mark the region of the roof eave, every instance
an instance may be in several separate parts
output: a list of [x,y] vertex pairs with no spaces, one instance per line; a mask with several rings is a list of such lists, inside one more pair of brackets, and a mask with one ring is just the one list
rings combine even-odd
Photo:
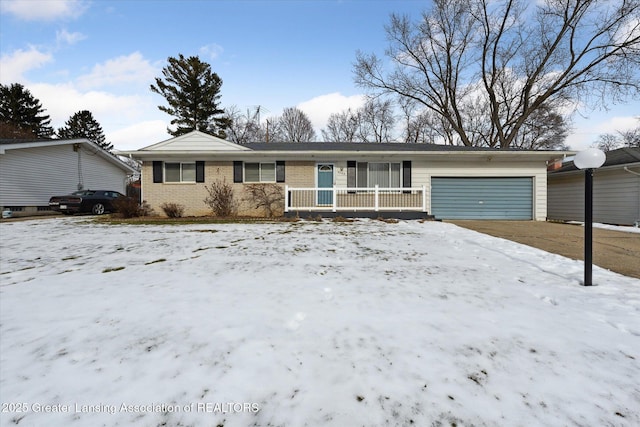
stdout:
[[81,143],[90,142],[86,139],[82,138],[78,138],[74,139],[62,139],[40,140],[27,142],[11,143],[5,143],[1,144],[3,152],[7,150],[20,149],[35,148],[44,147],[65,145],[77,143]]
[[384,156],[393,158],[404,157],[442,158],[451,157],[458,159],[462,158],[471,159],[480,159],[493,161],[520,159],[525,160],[553,160],[576,154],[572,151],[433,151],[390,151],[368,150],[357,151],[333,150],[318,150],[300,151],[278,150],[216,151],[200,151],[140,150],[119,152],[118,154],[141,160],[147,160],[169,158],[195,158],[208,159],[212,158],[221,159],[228,159],[242,157],[275,157],[286,159],[346,158],[351,157],[379,157]]
[[[629,168],[633,168],[640,167],[640,162],[635,162],[633,163],[624,163],[613,165],[605,166],[595,169],[598,170],[608,170]],[[585,170],[576,168],[576,169],[561,171],[549,171],[548,174],[552,176],[558,176],[579,174],[583,174]]]
[[85,138],[77,138],[75,139],[63,139],[57,140],[55,139],[43,141],[38,141],[22,143],[15,143],[3,144],[0,148],[0,154],[5,154],[6,150],[23,149],[37,148],[66,145],[79,144],[85,144],[97,151],[94,152],[106,160],[112,163],[123,170],[129,173],[133,173],[137,172],[136,170],[116,157],[117,156],[106,151],[91,141]]

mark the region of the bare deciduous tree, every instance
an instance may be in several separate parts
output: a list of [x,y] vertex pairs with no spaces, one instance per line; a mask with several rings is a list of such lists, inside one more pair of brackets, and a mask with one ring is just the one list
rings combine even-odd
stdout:
[[[608,133],[600,135],[598,139],[594,145],[598,148],[604,151],[609,151],[620,148],[627,147],[640,147],[640,125],[632,129],[624,131],[618,131],[615,133]],[[638,121],[640,121],[640,117],[637,117]]]
[[396,121],[394,114],[394,105],[392,101],[386,100],[373,99],[368,101],[365,105],[354,112],[350,109],[346,110],[341,113],[335,113],[330,116],[327,124],[327,128],[322,130],[323,137],[326,142],[389,142],[395,139],[393,133]]
[[301,110],[294,107],[284,109],[282,116],[276,118],[269,121],[269,141],[278,142],[308,142],[312,141],[316,138],[315,131],[311,122],[307,115]]
[[569,149],[564,142],[570,131],[570,127],[565,118],[545,105],[532,113],[528,120],[522,125],[522,131],[517,134],[510,147],[526,149]]
[[359,133],[360,139],[364,142],[389,142],[393,140],[392,132],[395,125],[394,106],[390,100],[373,99],[368,101],[358,112],[358,117],[360,122]]
[[627,131],[621,132],[623,146],[630,147],[640,147],[640,127],[635,127],[637,128]]
[[[522,134],[540,111],[558,112],[560,108],[581,104],[596,106],[608,101],[620,101],[631,95],[640,93],[640,0],[622,0],[607,2],[588,0],[547,0],[536,2],[521,0],[433,0],[432,8],[424,13],[420,22],[414,24],[406,17],[393,15],[387,29],[390,46],[385,53],[394,64],[393,69],[387,69],[384,61],[374,54],[358,53],[354,69],[356,83],[379,93],[395,95],[412,100],[442,118],[455,133],[458,141],[465,145],[477,145],[480,137],[485,145],[503,148],[517,146]],[[482,107],[481,116],[477,117],[478,107]]]
[[620,144],[619,136],[611,133],[607,133],[599,135],[598,139],[594,145],[598,148],[603,151],[611,151],[615,149],[619,148]]
[[358,142],[357,138],[358,130],[360,126],[358,114],[357,112],[354,113],[350,108],[340,113],[334,113],[329,116],[326,129],[321,130],[322,135],[325,142]]
[[406,98],[400,98],[400,104],[403,116],[405,122],[403,130],[403,140],[407,143],[416,143],[445,144],[452,145],[456,142],[452,129],[442,117],[427,109]]
[[265,137],[265,133],[264,130],[260,124],[259,115],[259,107],[254,111],[247,110],[246,113],[242,113],[236,105],[233,105],[225,109],[225,113],[229,120],[229,126],[227,129],[227,139],[238,144],[244,144],[252,142],[257,142],[264,141]]

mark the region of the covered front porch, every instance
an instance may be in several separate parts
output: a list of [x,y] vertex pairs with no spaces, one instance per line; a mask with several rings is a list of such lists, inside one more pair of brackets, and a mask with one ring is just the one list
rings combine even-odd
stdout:
[[296,216],[304,215],[330,217],[340,216],[414,218],[425,218],[430,217],[427,212],[427,201],[426,186],[412,187],[383,188],[378,186],[370,187],[320,187],[298,188],[285,185],[285,216]]

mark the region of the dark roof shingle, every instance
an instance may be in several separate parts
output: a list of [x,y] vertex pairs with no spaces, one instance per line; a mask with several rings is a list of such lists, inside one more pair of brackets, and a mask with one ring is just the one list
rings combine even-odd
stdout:
[[[640,147],[626,147],[614,150],[605,153],[606,159],[602,167],[621,165],[640,162]],[[573,161],[571,161],[564,165],[560,168],[553,171],[550,173],[555,173],[573,171],[578,170]]]
[[382,143],[326,142],[312,142],[290,143],[285,142],[267,143],[252,143],[242,144],[243,146],[256,151],[351,151],[355,152],[360,151],[457,151],[499,151],[495,148],[458,146],[420,143]]
[[59,140],[44,138],[37,138],[19,139],[15,139],[4,138],[0,139],[0,144],[18,144],[23,143],[44,142],[59,141]]

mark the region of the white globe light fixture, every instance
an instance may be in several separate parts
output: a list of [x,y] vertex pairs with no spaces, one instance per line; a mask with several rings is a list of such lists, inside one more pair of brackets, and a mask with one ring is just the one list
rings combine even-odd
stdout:
[[590,148],[580,152],[575,156],[574,163],[577,168],[582,169],[598,168],[602,166],[606,160],[606,156],[604,152],[596,148]]
[[584,279],[583,286],[592,286],[592,248],[593,200],[593,170],[602,166],[606,160],[606,156],[604,152],[596,148],[590,148],[578,153],[574,159],[574,163],[577,168],[585,170],[585,219],[584,266]]

